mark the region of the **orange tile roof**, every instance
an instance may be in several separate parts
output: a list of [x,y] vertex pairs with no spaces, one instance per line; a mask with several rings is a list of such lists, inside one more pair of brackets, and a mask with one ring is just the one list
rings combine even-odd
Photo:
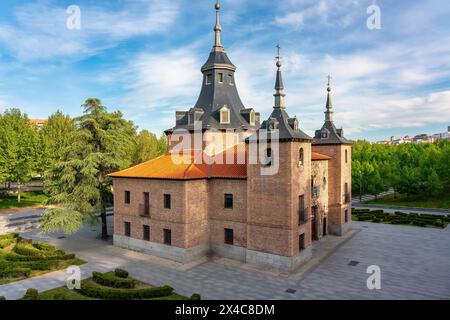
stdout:
[[[234,158],[233,164],[226,164],[227,160],[228,150],[212,156],[207,155],[201,151],[193,151],[183,154],[178,157],[171,154],[167,154],[124,170],[108,175],[114,178],[129,178],[152,179],[181,180],[207,179],[210,178],[235,179],[247,179],[247,173],[245,150],[238,151],[233,149],[231,154]],[[312,160],[329,160],[331,157],[318,153],[312,153]],[[210,160],[213,164],[211,165],[207,164]],[[243,163],[239,162],[239,159],[243,159]]]
[[[167,154],[127,169],[108,175],[114,178],[136,178],[153,179],[186,180],[216,178],[241,179],[246,179],[247,173],[246,164],[220,164],[213,162],[212,166],[207,163],[209,159],[217,161],[224,153],[219,154],[211,157],[200,151],[182,154],[179,158],[171,154]],[[233,154],[236,160],[238,153],[234,152]],[[222,162],[225,162],[225,157]]]
[[323,154],[317,153],[313,153],[311,154],[311,158],[313,161],[322,160],[328,160],[332,159],[331,157]]

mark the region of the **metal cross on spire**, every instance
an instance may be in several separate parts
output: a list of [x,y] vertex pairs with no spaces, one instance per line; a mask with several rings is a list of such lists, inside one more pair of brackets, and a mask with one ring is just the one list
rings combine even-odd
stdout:
[[332,77],[330,76],[332,75],[328,75],[327,77],[328,81],[328,86],[330,86]]

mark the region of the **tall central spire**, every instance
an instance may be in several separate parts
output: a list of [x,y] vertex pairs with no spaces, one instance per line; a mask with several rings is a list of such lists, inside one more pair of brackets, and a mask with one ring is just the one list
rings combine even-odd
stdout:
[[325,121],[329,121],[332,122],[333,120],[333,108],[331,98],[331,77],[329,74],[327,78],[328,78],[327,93],[327,99],[325,117]]
[[275,100],[275,108],[285,109],[286,105],[285,104],[285,97],[286,95],[284,89],[284,85],[282,77],[282,73],[281,69],[282,65],[280,53],[281,46],[277,45],[277,53],[276,62],[277,70],[275,87],[276,93],[274,94]]
[[214,28],[215,36],[215,40],[213,48],[213,51],[222,51],[224,50],[221,42],[221,31],[222,29],[220,23],[220,4],[219,0],[217,0],[216,5],[215,3],[216,15],[216,23]]

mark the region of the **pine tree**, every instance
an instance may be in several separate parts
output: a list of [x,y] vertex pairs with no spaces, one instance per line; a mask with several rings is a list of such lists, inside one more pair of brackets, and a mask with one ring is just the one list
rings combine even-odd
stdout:
[[126,121],[120,112],[108,113],[106,108],[99,99],[90,98],[82,105],[85,114],[79,118],[73,119],[76,129],[71,139],[71,143],[64,153],[63,159],[55,165],[46,176],[45,189],[50,196],[49,203],[57,206],[46,210],[41,225],[43,233],[47,233],[60,230],[66,233],[72,233],[80,229],[83,222],[96,222],[96,215],[100,210],[102,229],[102,238],[106,239],[108,235],[107,230],[106,207],[114,202],[111,187],[111,180],[107,175],[113,172],[129,166],[132,161],[132,155],[129,151],[136,139],[136,129],[132,122]]

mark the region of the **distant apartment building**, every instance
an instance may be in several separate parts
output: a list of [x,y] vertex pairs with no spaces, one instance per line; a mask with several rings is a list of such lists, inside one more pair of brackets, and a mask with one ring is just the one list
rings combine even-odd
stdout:
[[390,140],[378,141],[374,143],[377,144],[394,145],[398,145],[408,143],[432,143],[437,142],[443,140],[450,140],[450,127],[449,125],[446,132],[431,135],[423,134],[419,134],[415,136],[412,138],[409,136],[401,137],[397,137],[391,136]]

